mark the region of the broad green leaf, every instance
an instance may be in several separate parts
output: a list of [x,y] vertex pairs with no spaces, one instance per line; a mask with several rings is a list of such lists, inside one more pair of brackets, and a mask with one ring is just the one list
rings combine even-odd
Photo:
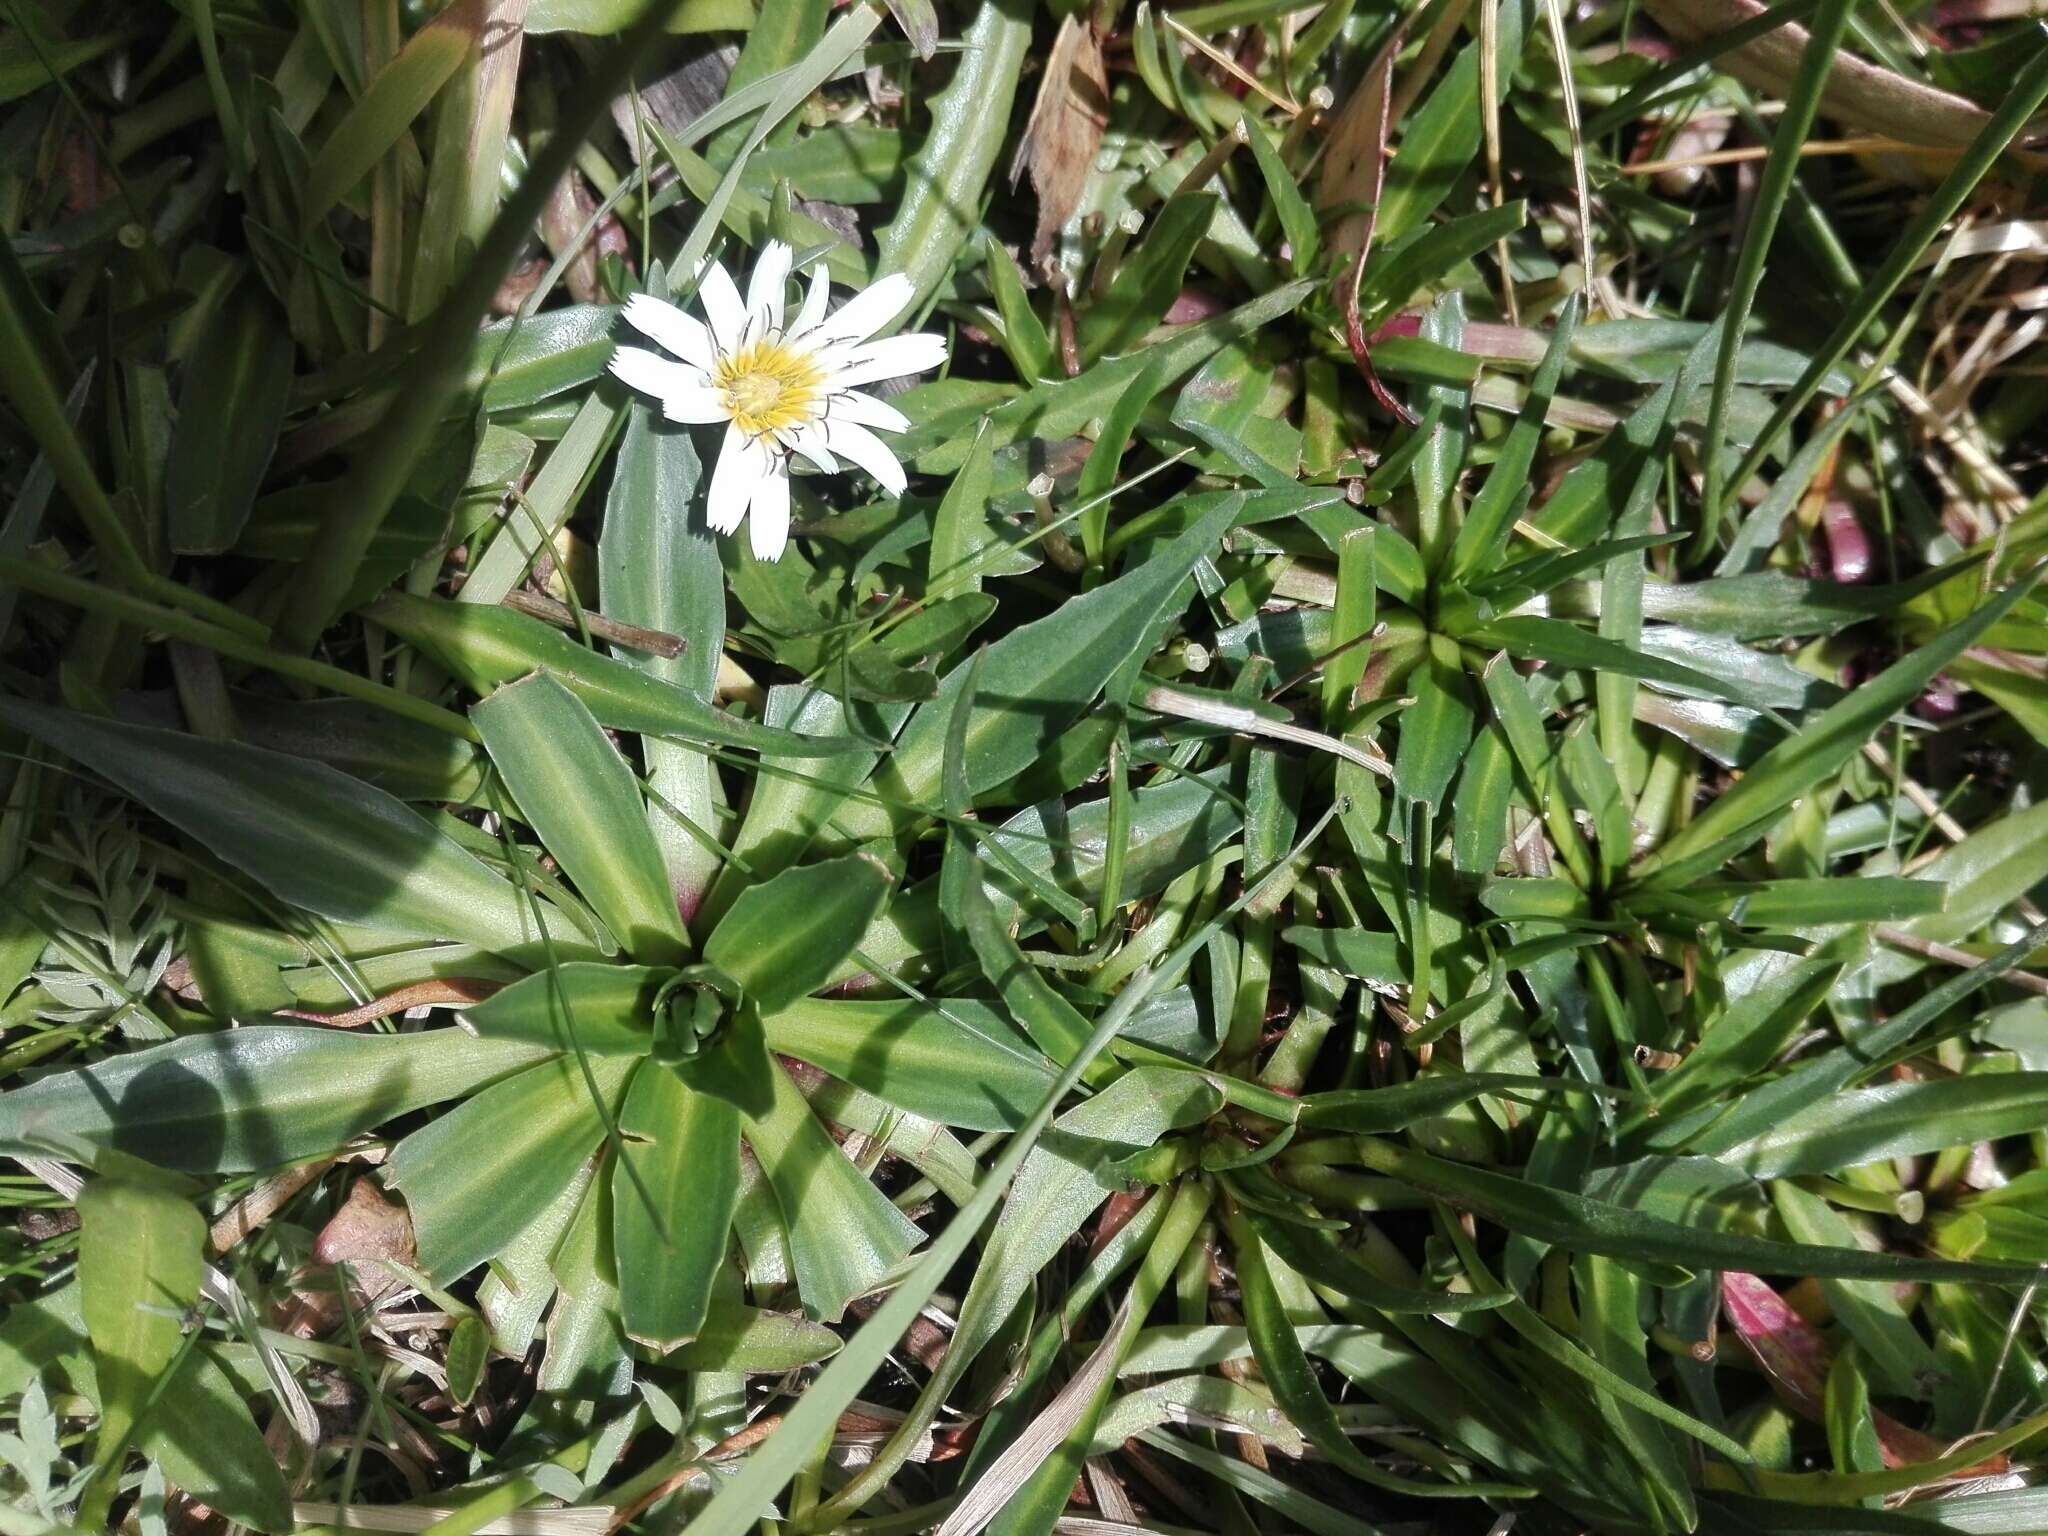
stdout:
[[544,669],[580,698],[601,725],[646,735],[797,757],[815,757],[862,750],[864,745],[852,739],[806,736],[749,722],[625,662],[599,654],[539,620],[503,607],[448,602],[393,592],[366,609],[364,614],[421,648],[478,694]]
[[801,997],[762,1018],[770,1049],[816,1066],[911,1114],[972,1130],[1014,1130],[1049,1089],[1055,1073],[1035,1046],[998,1010],[974,999],[943,997],[929,1000],[901,999],[876,1002]]
[[[619,658],[706,700],[713,697],[725,635],[724,576],[715,540],[697,508],[701,468],[687,429],[658,421],[653,407],[637,403],[628,417],[609,491],[598,547],[602,607],[609,618],[677,635],[685,649],[672,659],[624,651]],[[719,798],[715,767],[708,755],[660,738],[648,738],[642,746],[650,787],[668,806],[650,800],[647,813],[679,904],[689,916],[701,901],[720,861],[679,820],[680,815],[704,829],[716,824]]]
[[676,1368],[692,1371],[782,1375],[828,1359],[840,1349],[840,1337],[831,1328],[795,1315],[730,1304],[714,1305],[699,1335],[667,1358]]
[[[988,430],[977,431],[970,456],[954,475],[935,513],[927,569],[927,587],[934,592],[981,592],[982,575],[977,563],[995,540],[988,526],[988,506],[994,481],[993,447]],[[995,248],[990,260],[1008,263],[1008,255]]]
[[544,1061],[495,1084],[397,1143],[385,1167],[384,1182],[405,1198],[416,1236],[419,1268],[440,1281],[452,1281],[499,1254],[549,1203],[605,1137],[605,1122],[592,1096],[593,1086],[609,1107],[618,1096],[633,1065],[628,1059],[593,1056],[587,1059],[588,1082],[574,1057]]
[[1456,645],[1440,637],[1432,637],[1427,657],[1410,682],[1415,701],[1400,714],[1393,780],[1403,803],[1443,807],[1449,787],[1470,746],[1475,724],[1472,689],[1460,662]]
[[[96,771],[294,907],[407,938],[461,941],[500,950],[535,939],[529,906],[512,886],[398,799],[331,768],[275,752],[0,699],[0,718]],[[565,940],[580,937],[558,913],[543,905],[552,932]]]
[[775,1195],[787,1232],[799,1291],[808,1317],[837,1323],[850,1303],[877,1285],[925,1236],[848,1159],[779,1066],[772,1071],[773,1102],[764,1114],[744,1117],[743,1133]]
[[170,1187],[139,1177],[117,1175],[89,1179],[77,1199],[80,1227],[78,1263],[82,1318],[92,1344],[101,1397],[94,1456],[101,1469],[82,1506],[103,1517],[113,1494],[121,1457],[159,1380],[177,1359],[184,1335],[183,1315],[197,1303],[204,1267],[207,1224],[189,1198]]
[[637,1057],[651,1050],[653,1009],[660,986],[673,973],[664,968],[572,960],[517,981],[463,1011],[464,1021],[484,1039],[519,1042],[543,1051]]
[[551,855],[629,954],[646,961],[677,961],[688,951],[688,941],[636,777],[579,698],[547,672],[501,687],[471,709],[470,715],[523,816]]
[[740,893],[705,943],[705,958],[736,982],[766,1015],[824,986],[888,904],[896,878],[887,865],[869,854],[857,853],[787,870]]
[[712,1095],[693,1092],[666,1066],[650,1060],[636,1072],[620,1112],[621,1168],[612,1181],[613,1240],[625,1332],[633,1339],[664,1353],[703,1331],[717,1271],[725,1259],[739,1186],[739,1115],[730,1102]]
[[168,1481],[224,1518],[276,1536],[295,1530],[290,1492],[275,1454],[252,1418],[249,1388],[220,1364],[213,1350],[200,1345],[166,1386],[139,1430],[138,1449],[160,1465]]
[[1716,1159],[1761,1178],[1834,1173],[1840,1169],[2028,1133],[2048,1122],[2048,1073],[1979,1072],[1929,1081],[1887,1083],[1835,1095],[1781,1120],[1771,1130],[1714,1151]]
[[[715,925],[743,889],[796,863],[844,804],[848,795],[865,781],[881,753],[870,749],[839,754],[823,760],[804,760],[764,754],[744,819],[732,840],[732,853],[697,916],[698,923]],[[885,743],[911,712],[909,704],[850,705],[824,690],[788,685],[769,690],[766,717],[770,723],[822,736],[842,735],[854,720],[867,722],[864,732]]]
[[274,450],[290,394],[294,357],[291,335],[272,301],[253,277],[244,280],[213,318],[184,367],[176,426],[164,475],[164,514],[171,547],[182,553],[218,553],[234,546],[248,518]]
[[320,1028],[256,1025],[190,1036],[48,1076],[0,1097],[0,1146],[13,1156],[49,1155],[50,1146],[38,1138],[75,1139],[194,1173],[234,1173],[275,1168],[338,1148],[350,1138],[397,1116],[470,1092],[536,1061],[541,1052],[524,1042],[481,1039],[455,1028],[400,1035],[354,1034]]

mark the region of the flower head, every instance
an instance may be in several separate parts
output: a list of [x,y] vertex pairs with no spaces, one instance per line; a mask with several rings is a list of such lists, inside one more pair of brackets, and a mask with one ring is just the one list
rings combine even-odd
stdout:
[[639,347],[618,347],[609,367],[629,387],[660,400],[664,415],[677,423],[728,424],[707,499],[707,522],[718,533],[731,534],[750,513],[750,544],[757,558],[776,560],[787,545],[790,520],[789,469],[795,455],[827,473],[838,473],[842,456],[896,495],[905,487],[904,469],[876,431],[900,433],[910,426],[902,412],[854,386],[932,369],[947,356],[943,337],[919,333],[869,340],[906,306],[914,289],[902,275],[885,276],[828,315],[828,278],[819,267],[794,318],[786,321],[784,303],[794,255],[788,245],[770,241],[757,258],[744,302],[730,274],[716,262],[705,264],[697,292],[706,320],[643,293],[627,302],[624,319],[678,360]]

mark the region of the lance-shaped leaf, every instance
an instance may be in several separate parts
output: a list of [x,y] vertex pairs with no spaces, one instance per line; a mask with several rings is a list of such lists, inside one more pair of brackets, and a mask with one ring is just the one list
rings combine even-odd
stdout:
[[705,958],[735,981],[764,1013],[770,1013],[824,986],[886,906],[896,877],[883,862],[865,854],[854,854],[788,870],[740,894],[705,944]]
[[614,1245],[624,1326],[629,1337],[662,1351],[699,1336],[705,1324],[715,1275],[725,1256],[740,1183],[738,1111],[723,1098],[691,1091],[676,1074],[658,1062],[648,1062],[635,1074],[620,1115],[622,1161],[613,1183]]
[[[529,905],[515,888],[406,805],[382,791],[319,763],[244,745],[80,715],[13,700],[0,700],[0,719],[90,767],[294,907],[413,939],[462,941],[498,951],[535,939]],[[541,910],[558,938],[581,937],[545,904]]]
[[613,729],[794,757],[815,757],[866,749],[854,739],[806,736],[749,722],[629,664],[598,654],[539,620],[505,607],[450,602],[393,592],[363,610],[366,616],[422,649],[479,695],[544,668],[581,699],[600,723]]
[[566,686],[545,672],[498,689],[471,710],[471,717],[529,826],[630,955],[646,961],[677,961],[687,952],[688,942],[636,778],[586,707]]

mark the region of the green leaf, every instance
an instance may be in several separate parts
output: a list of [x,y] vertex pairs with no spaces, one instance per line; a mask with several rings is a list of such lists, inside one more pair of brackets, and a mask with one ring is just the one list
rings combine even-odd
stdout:
[[663,1353],[700,1335],[705,1325],[717,1273],[725,1258],[740,1184],[738,1111],[723,1098],[690,1091],[672,1070],[650,1061],[635,1074],[620,1113],[622,1163],[613,1185],[614,1248],[624,1327],[629,1337]]
[[481,1385],[490,1350],[490,1328],[481,1316],[472,1314],[461,1318],[451,1332],[447,1349],[446,1366],[450,1397],[459,1405],[467,1406]]
[[[1387,238],[1387,221],[1383,212],[1378,231],[1385,243],[1369,264],[1360,286],[1361,314],[1374,321],[1398,306],[1405,305],[1422,290],[1441,281],[1442,275],[1520,230],[1527,221],[1527,203],[1519,200],[1422,228],[1401,242]],[[1408,343],[1409,338],[1388,338],[1374,347],[1374,364],[1381,366],[1382,349],[1394,342]],[[1400,346],[1391,349],[1390,360],[1398,362]]]
[[115,1490],[122,1455],[159,1381],[177,1358],[184,1336],[183,1315],[197,1303],[204,1267],[207,1224],[189,1199],[168,1187],[139,1178],[118,1176],[89,1179],[77,1198],[80,1226],[78,1265],[82,1317],[92,1345],[102,1402],[94,1454],[100,1470],[81,1503],[81,1518],[103,1517]]
[[601,725],[646,735],[796,757],[818,757],[865,749],[854,739],[807,736],[750,722],[624,662],[598,654],[539,620],[503,607],[442,601],[393,592],[363,610],[366,616],[421,648],[478,694],[544,669],[580,698]]
[[666,968],[572,960],[517,981],[464,1011],[464,1020],[480,1037],[516,1042],[544,1051],[616,1056],[640,1056],[651,1050],[653,1009],[660,987],[674,972]]
[[629,954],[646,961],[678,961],[690,947],[636,778],[584,704],[552,675],[540,672],[500,688],[472,708],[470,715],[521,813],[551,855]]
[[[576,1059],[561,1057],[535,1065],[498,1083],[399,1142],[385,1167],[384,1182],[404,1197],[413,1221],[420,1269],[439,1281],[452,1281],[499,1254],[544,1209],[604,1138],[604,1122]],[[590,1057],[586,1068],[608,1104],[617,1098],[633,1063],[616,1057]]]
[[793,1315],[734,1305],[714,1306],[699,1336],[668,1357],[677,1369],[700,1372],[726,1372],[782,1375],[830,1358],[840,1349],[841,1339],[830,1327]]
[[1776,231],[1799,169],[1801,156],[1821,106],[1822,95],[1850,21],[1854,0],[1821,0],[1785,101],[1785,110],[1771,127],[1770,151],[1753,200],[1722,315],[1720,341],[1707,419],[1699,451],[1705,470],[1703,545],[1718,539],[1724,497],[1721,454],[1735,382],[1736,362]]
[[1976,1073],[1930,1081],[1887,1083],[1838,1094],[1786,1117],[1767,1131],[1715,1150],[1716,1159],[1761,1178],[1833,1173],[1841,1169],[2029,1133],[2048,1121],[2048,1073]]
[[909,1113],[970,1130],[1009,1130],[1020,1124],[1049,1088],[1055,1074],[1035,1045],[998,1010],[974,999],[946,997],[922,1001],[907,998],[879,1002],[800,998],[763,1017],[769,1049],[820,1068]]
[[1522,409],[1498,451],[1480,492],[1472,499],[1452,546],[1448,575],[1454,580],[1465,580],[1493,569],[1502,554],[1529,481],[1529,474],[1584,306],[1581,296],[1575,294],[1560,313],[1542,360],[1530,382]]
[[[675,658],[625,652],[619,658],[706,701],[713,698],[725,636],[724,574],[714,537],[703,521],[698,494],[702,471],[687,428],[658,421],[654,407],[638,403],[629,414],[608,493],[598,547],[602,607],[609,618],[677,635],[685,649]],[[702,828],[716,824],[719,797],[715,766],[705,753],[651,737],[641,745],[650,787],[661,800],[650,802],[647,813],[679,903],[688,914],[698,906],[721,861],[677,819],[685,816]]]
[[1022,383],[1032,385],[1053,372],[1053,344],[1031,303],[1014,259],[991,231],[986,237],[984,265],[1002,323],[1002,345]]
[[260,283],[249,277],[240,283],[206,328],[184,367],[176,425],[164,474],[164,512],[171,548],[183,554],[211,554],[230,549],[241,535],[275,448],[289,398],[295,352],[290,331]]
[[477,1038],[460,1028],[401,1035],[351,1034],[328,1029],[254,1025],[178,1039],[49,1076],[0,1096],[0,1148],[13,1156],[49,1155],[49,1143],[38,1138],[75,1139],[194,1173],[234,1173],[275,1168],[327,1152],[386,1120],[462,1095],[535,1062],[539,1053],[529,1044]]
[[419,30],[377,75],[331,131],[311,167],[300,198],[301,228],[311,230],[398,144],[412,122],[454,74],[477,43],[491,10],[482,0],[459,0]]
[[1370,1272],[1326,1234],[1258,1211],[1247,1211],[1245,1218],[1265,1246],[1310,1281],[1339,1292],[1380,1312],[1442,1315],[1492,1309],[1512,1299],[1512,1292],[1443,1292],[1393,1284]]
[[1634,867],[1634,882],[1684,882],[1763,834],[1771,820],[1807,790],[1840,771],[1894,712],[1912,701],[1947,663],[1971,647],[2033,588],[2028,577],[1995,594],[1967,619],[1871,679],[1765,755],[1740,780]]
[[1400,714],[1393,780],[1404,803],[1440,806],[1469,748],[1476,722],[1470,684],[1464,673],[1455,643],[1433,636],[1425,663],[1413,676],[1411,684],[1416,701]]
[[885,909],[895,886],[895,875],[887,865],[870,855],[858,853],[787,870],[740,893],[705,944],[705,958],[730,976],[763,1012],[770,1013],[824,986]]
[[1746,484],[1775,446],[1780,433],[1809,404],[1830,371],[1840,363],[1893,296],[1927,250],[2048,96],[2048,51],[2042,51],[2020,70],[1997,109],[1984,117],[1980,128],[1933,192],[1921,200],[1879,269],[1867,278],[1792,388],[1782,397],[1729,481],[1735,488]]
[[924,1236],[852,1162],[822,1126],[786,1074],[778,1066],[772,1071],[773,1101],[765,1114],[745,1117],[742,1133],[761,1165],[782,1213],[798,1287],[808,1317],[836,1323],[852,1301],[873,1289]]
[[290,1492],[275,1455],[252,1419],[249,1389],[218,1362],[213,1351],[202,1345],[192,1351],[183,1367],[168,1382],[141,1426],[137,1446],[145,1456],[160,1463],[169,1482],[230,1521],[280,1536],[295,1530]]
[[1320,233],[1316,216],[1271,139],[1254,115],[1246,113],[1241,120],[1276,218],[1289,247],[1289,267],[1296,277],[1306,276],[1314,269],[1320,248]]
[[905,194],[892,221],[877,234],[876,277],[898,271],[912,279],[912,310],[921,307],[947,275],[972,232],[1009,123],[1010,110],[1031,43],[1033,7],[1020,0],[993,0],[977,9],[962,36],[963,47],[950,81],[930,102],[931,124],[906,167]]
[[1237,1264],[1246,1326],[1262,1376],[1281,1408],[1325,1457],[1352,1477],[1371,1486],[1417,1498],[1526,1496],[1534,1491],[1477,1483],[1427,1483],[1390,1475],[1359,1451],[1351,1442],[1314,1373],[1271,1274],[1268,1251],[1244,1214],[1234,1212],[1228,1222]]
[[[465,941],[486,949],[506,949],[534,939],[529,907],[512,886],[401,802],[380,790],[326,766],[262,749],[80,715],[0,698],[0,719],[98,772],[292,906],[406,938]],[[552,908],[541,907],[554,933],[565,939],[579,936]]]
[[1547,1094],[1610,1094],[1612,1090],[1564,1079],[1493,1073],[1434,1072],[1406,1083],[1374,1089],[1334,1090],[1308,1095],[1301,1100],[1300,1123],[1304,1129],[1325,1129],[1367,1134],[1383,1134],[1403,1129],[1421,1120],[1438,1116],[1483,1095],[1522,1096],[1538,1099]]
[[[1913,1398],[1923,1397],[1941,1370],[1935,1353],[1912,1320],[1912,1306],[1901,1298],[1896,1287],[1866,1281],[1826,1280],[1818,1282],[1832,1313],[1863,1351],[1886,1392]],[[1856,1231],[1849,1221],[1819,1196],[1789,1180],[1777,1180],[1770,1190],[1775,1207],[1788,1232],[1799,1242],[1845,1245],[1856,1242]]]
[[991,411],[979,400],[925,420],[891,444],[899,457],[933,473],[949,472],[965,460],[975,423],[987,420],[992,448],[999,449],[1030,438],[1053,439],[1078,432],[1106,413],[1138,377],[1157,378],[1162,389],[1198,366],[1217,350],[1298,308],[1313,288],[1305,281],[1272,290],[1223,315],[1178,329],[1171,337],[1120,357],[1099,362],[1075,377],[1044,382]]
[[1630,1262],[1664,1262],[1691,1270],[1709,1269],[1876,1280],[1966,1280],[2024,1284],[2033,1272],[2024,1265],[1964,1264],[1849,1248],[1779,1242],[1682,1224],[1626,1207],[1449,1161],[1385,1141],[1362,1139],[1356,1147],[1365,1166],[1520,1234],[1578,1252],[1598,1253]]
[[1218,200],[1214,193],[1195,192],[1176,195],[1162,204],[1135,252],[1128,255],[1119,267],[1107,293],[1081,312],[1077,328],[1079,348],[1085,364],[1107,355],[1127,351],[1156,326],[1182,288],[1187,265],[1214,218]]
[[[1212,552],[1241,509],[1241,499],[1228,496],[1158,553],[1114,581],[1071,601],[1050,616],[1016,628],[985,650],[977,697],[965,727],[963,758],[969,793],[980,794],[1036,763],[1146,642],[1160,615],[1199,561]],[[852,841],[897,830],[937,801],[948,721],[969,669],[960,665],[947,675],[938,697],[917,709],[873,783],[890,804],[849,806],[839,818],[843,835]]]
[[[990,433],[985,428],[977,432],[968,458],[954,475],[934,515],[932,537],[928,553],[927,588],[934,592],[980,593],[983,576],[976,562],[996,540],[988,525],[988,507],[994,483],[994,453]],[[997,252],[1006,263],[1008,255]]]

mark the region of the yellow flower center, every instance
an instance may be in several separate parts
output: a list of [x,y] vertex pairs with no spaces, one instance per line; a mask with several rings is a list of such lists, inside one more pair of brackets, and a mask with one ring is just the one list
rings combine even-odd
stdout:
[[825,376],[810,353],[764,339],[718,359],[712,383],[720,391],[733,423],[751,438],[789,430],[816,418],[824,393]]

